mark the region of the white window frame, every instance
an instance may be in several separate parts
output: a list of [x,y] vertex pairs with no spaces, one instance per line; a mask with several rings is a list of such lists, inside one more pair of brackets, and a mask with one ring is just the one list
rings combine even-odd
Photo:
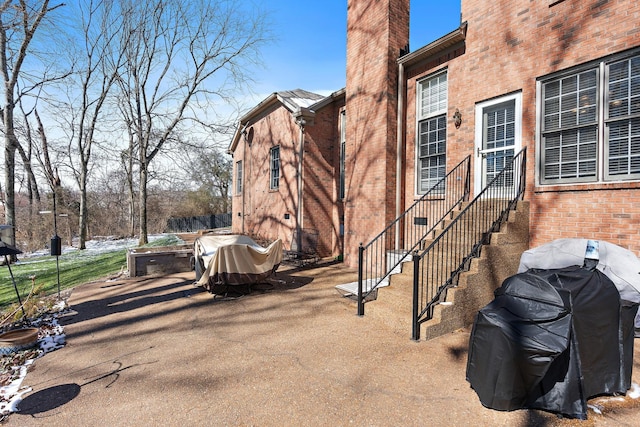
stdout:
[[339,195],[338,193],[339,200],[344,200],[346,193],[346,111],[343,110],[340,114],[340,162],[339,166],[340,170],[339,183]]
[[[280,152],[280,146],[275,146],[270,149],[269,162],[270,167],[269,168],[270,172],[269,177],[269,186],[270,190],[278,190],[281,173]],[[277,152],[277,158],[275,155]]]
[[[422,160],[420,153],[421,143],[420,139],[421,129],[421,124],[426,121],[444,118],[444,152],[426,156],[423,158],[429,158],[439,156],[444,156],[444,173],[442,177],[446,176],[446,152],[447,134],[448,88],[448,70],[444,69],[423,78],[416,82],[416,99],[415,160],[415,190],[416,198],[426,193],[429,189],[421,189],[422,165],[421,167]],[[423,104],[423,93],[427,84],[445,76],[444,100],[440,99],[435,102],[429,103],[429,107]]]
[[476,104],[475,113],[475,153],[474,182],[479,184],[475,185],[474,191],[475,195],[479,194],[483,186],[479,183],[483,183],[483,160],[480,154],[482,148],[484,132],[484,110],[493,106],[513,101],[515,105],[514,151],[514,157],[521,150],[522,142],[522,92],[520,91],[514,93],[506,95]]
[[236,194],[238,195],[242,194],[243,184],[243,162],[244,161],[240,160],[236,162]]
[[[542,78],[537,81],[537,94],[538,104],[536,122],[536,185],[541,186],[584,185],[636,181],[640,180],[640,172],[636,173],[612,175],[609,169],[610,139],[609,131],[612,124],[624,121],[640,120],[640,112],[620,117],[609,117],[609,110],[610,92],[609,88],[610,66],[625,61],[629,61],[633,59],[640,59],[640,48],[635,50],[600,59],[596,61]],[[595,177],[587,178],[546,179],[544,174],[545,158],[544,103],[544,86],[548,83],[589,71],[590,69],[596,71],[597,84],[596,89],[596,128],[596,154]],[[638,153],[630,153],[628,158],[638,158]],[[640,79],[640,74],[635,75]]]

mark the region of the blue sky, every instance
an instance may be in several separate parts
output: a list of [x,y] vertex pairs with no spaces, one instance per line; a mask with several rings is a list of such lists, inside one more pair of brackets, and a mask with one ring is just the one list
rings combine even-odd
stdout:
[[[346,54],[346,22],[347,0],[321,0],[309,1],[278,0],[268,2],[265,6],[269,12],[276,41],[263,50],[264,60],[267,67],[256,76],[257,86],[254,91],[260,94],[269,94],[278,90],[303,89],[324,94],[340,89],[345,86]],[[460,0],[411,0],[410,47],[414,51],[457,28],[460,23]]]

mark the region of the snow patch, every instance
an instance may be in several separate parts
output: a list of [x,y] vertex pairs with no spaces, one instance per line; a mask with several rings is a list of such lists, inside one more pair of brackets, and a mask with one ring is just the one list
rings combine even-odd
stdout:
[[635,399],[640,398],[640,387],[638,384],[634,383],[633,383],[627,394],[627,396],[633,399]]
[[[106,236],[104,237],[97,237],[84,243],[87,248],[81,252],[84,254],[101,254],[126,249],[138,247],[138,238],[117,238],[113,236]],[[50,250],[46,248],[34,252],[26,253],[21,255],[21,258],[25,259],[50,255]],[[63,254],[71,253],[79,251],[77,247],[63,245],[62,250]],[[170,234],[156,234],[154,235],[149,235],[148,238],[149,242],[153,242],[169,235]]]
[[3,420],[13,412],[17,412],[19,403],[22,401],[24,394],[32,391],[32,387],[23,387],[22,384],[28,370],[28,366],[34,363],[35,359],[41,357],[50,352],[58,349],[64,347],[66,340],[63,327],[58,323],[57,316],[53,315],[37,319],[31,322],[31,326],[40,328],[40,335],[42,336],[37,343],[37,352],[35,357],[31,359],[27,359],[23,364],[12,368],[16,374],[11,382],[5,385],[0,387],[0,420]]

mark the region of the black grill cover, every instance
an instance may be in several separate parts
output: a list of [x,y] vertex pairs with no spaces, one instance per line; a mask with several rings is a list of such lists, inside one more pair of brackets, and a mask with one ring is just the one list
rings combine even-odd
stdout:
[[499,410],[540,409],[579,419],[586,419],[587,399],[600,395],[623,394],[630,388],[633,361],[634,319],[639,304],[621,302],[618,290],[608,277],[598,271],[575,266],[562,269],[545,270],[533,269],[506,279],[500,288],[495,291],[495,299],[477,313],[471,334],[467,367],[467,379],[485,407]]

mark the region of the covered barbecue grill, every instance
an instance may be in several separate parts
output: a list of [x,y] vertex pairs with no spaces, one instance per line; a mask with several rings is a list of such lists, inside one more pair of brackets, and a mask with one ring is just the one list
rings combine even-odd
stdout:
[[508,278],[495,293],[495,299],[477,314],[470,339],[467,378],[484,406],[497,410],[540,409],[579,419],[586,419],[587,399],[600,395],[625,394],[630,387],[633,360],[634,319],[638,307],[637,303],[622,300],[614,283],[602,271],[576,266],[557,269],[532,269]]

